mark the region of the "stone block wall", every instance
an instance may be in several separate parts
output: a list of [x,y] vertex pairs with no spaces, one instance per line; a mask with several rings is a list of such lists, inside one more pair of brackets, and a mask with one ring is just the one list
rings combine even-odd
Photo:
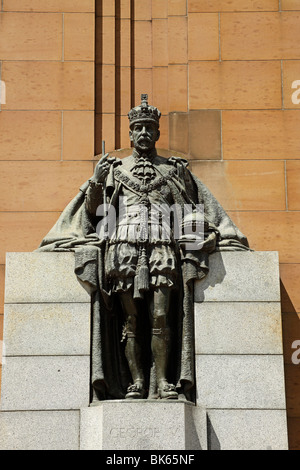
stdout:
[[268,450],[288,449],[286,407],[280,300],[279,271],[278,254],[274,252],[252,252],[248,253],[230,252],[214,253],[210,258],[210,272],[206,279],[195,283],[195,336],[196,360],[197,400],[206,405],[208,420],[208,448],[212,450]]
[[74,273],[74,255],[69,253],[13,253],[8,255],[7,264],[5,302],[5,328],[4,332],[5,346],[2,371],[1,411],[0,415],[1,429],[1,448],[32,450],[47,449],[60,450],[77,450],[79,446],[80,409],[89,405],[90,395],[90,297],[78,282]]

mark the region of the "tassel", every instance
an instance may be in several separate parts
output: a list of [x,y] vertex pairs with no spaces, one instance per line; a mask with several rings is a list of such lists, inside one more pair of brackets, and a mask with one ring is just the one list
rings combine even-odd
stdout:
[[149,290],[149,269],[147,265],[142,265],[140,268],[138,275],[138,289],[141,291],[145,291]]
[[147,256],[147,251],[145,246],[144,245],[141,249],[139,262],[138,279],[138,289],[141,291],[149,290],[149,272]]
[[144,245],[140,250],[135,279],[134,280],[134,298],[143,298],[143,291],[149,291],[149,270],[147,260],[147,251]]
[[133,294],[134,299],[143,299],[144,297],[143,292],[140,292],[138,286],[138,274],[137,274],[134,279],[134,296]]

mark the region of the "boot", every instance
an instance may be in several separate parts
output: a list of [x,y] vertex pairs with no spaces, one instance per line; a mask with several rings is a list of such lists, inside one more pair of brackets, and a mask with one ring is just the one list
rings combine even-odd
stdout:
[[157,381],[158,389],[158,394],[160,398],[165,399],[178,399],[178,394],[174,385],[168,383],[166,376],[167,369],[169,356],[169,351],[170,333],[169,328],[157,328],[152,330],[152,337],[151,346],[156,368]]
[[127,332],[127,341],[125,349],[125,354],[127,359],[133,382],[127,389],[126,399],[139,399],[144,398],[145,394],[144,383],[145,383],[142,365],[141,356],[140,346],[138,341],[134,334]]

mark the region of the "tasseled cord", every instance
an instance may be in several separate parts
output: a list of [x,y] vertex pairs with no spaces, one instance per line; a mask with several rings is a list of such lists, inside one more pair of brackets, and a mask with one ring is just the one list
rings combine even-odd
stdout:
[[136,275],[134,281],[134,298],[143,298],[143,292],[149,290],[149,271],[146,246],[142,246],[140,249],[139,258],[137,266]]

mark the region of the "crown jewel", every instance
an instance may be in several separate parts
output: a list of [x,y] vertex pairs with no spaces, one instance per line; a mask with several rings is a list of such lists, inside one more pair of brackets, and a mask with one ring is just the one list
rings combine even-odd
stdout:
[[142,121],[151,121],[155,123],[159,126],[159,120],[161,116],[161,112],[155,107],[148,104],[148,94],[141,94],[141,104],[133,108],[129,111],[128,116],[130,122],[130,126],[137,122]]

